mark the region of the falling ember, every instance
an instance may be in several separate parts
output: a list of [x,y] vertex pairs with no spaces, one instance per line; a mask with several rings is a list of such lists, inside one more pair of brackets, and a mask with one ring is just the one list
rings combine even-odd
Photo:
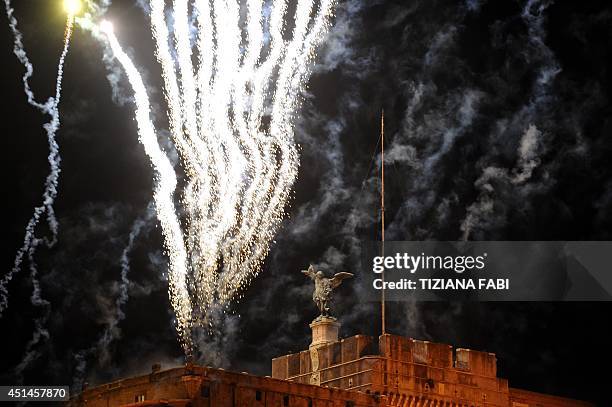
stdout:
[[[191,6],[187,0],[173,0],[173,31],[168,26],[165,0],[150,0],[150,17],[157,58],[161,66],[172,140],[177,148],[187,178],[185,188],[180,192],[181,212],[186,214],[186,223],[181,229],[173,199],[177,183],[175,173],[167,157],[159,147],[150,117],[149,101],[140,75],[129,58],[121,48],[108,21],[101,26],[115,55],[125,70],[135,93],[137,119],[140,139],[156,170],[158,185],[154,196],[169,258],[169,295],[177,317],[177,328],[186,353],[192,353],[191,330],[196,327],[211,327],[211,307],[224,306],[241,296],[241,292],[257,274],[269,250],[269,245],[279,226],[298,168],[298,154],[294,136],[294,118],[315,51],[328,28],[335,0],[322,0],[316,10],[314,0],[300,0],[297,5],[291,38],[286,40],[283,32],[289,9],[285,0],[274,1],[269,21],[264,21],[264,2],[255,0],[246,0],[246,26],[241,28],[241,4],[231,0],[194,0]],[[196,18],[197,34],[193,48],[190,33],[190,10]],[[265,45],[264,36],[270,36],[269,45]]]
[[79,13],[81,9],[81,2],[78,0],[64,0],[64,8],[66,12],[69,16],[73,16]]

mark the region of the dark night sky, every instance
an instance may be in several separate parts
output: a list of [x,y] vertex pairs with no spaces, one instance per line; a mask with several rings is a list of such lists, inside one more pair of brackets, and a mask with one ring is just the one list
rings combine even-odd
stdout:
[[[301,147],[301,169],[290,208],[263,270],[215,336],[201,339],[201,362],[258,374],[270,374],[270,358],[306,348],[309,342],[308,322],[316,316],[307,281],[298,271],[312,262],[330,270],[359,271],[359,241],[378,239],[378,187],[375,153],[381,107],[385,108],[387,139],[387,240],[460,240],[467,229],[473,240],[612,240],[612,197],[610,71],[612,32],[612,8],[604,1],[370,1],[350,0],[339,5],[336,21],[319,56],[296,125],[296,137]],[[100,383],[120,376],[146,372],[156,360],[167,366],[180,363],[182,355],[173,327],[164,276],[166,265],[159,226],[146,216],[153,183],[151,167],[137,138],[129,87],[122,77],[113,91],[98,42],[77,28],[66,64],[61,108],[62,126],[58,134],[62,160],[59,194],[55,208],[60,223],[59,242],[52,248],[41,248],[36,255],[45,306],[30,305],[32,287],[27,265],[9,285],[9,307],[0,320],[0,384],[51,384]],[[608,390],[605,373],[612,362],[609,350],[611,303],[389,303],[389,332],[496,353],[500,375],[509,379],[511,386],[590,400],[604,406]],[[47,170],[47,146],[42,127],[45,118],[26,103],[20,80],[24,70],[12,53],[12,37],[7,25],[1,33],[3,169],[5,213],[2,265],[9,271],[34,206],[39,205]],[[40,100],[52,95],[65,18],[56,1],[21,0],[15,4],[26,47],[36,69],[31,85]],[[146,16],[133,0],[116,1],[109,11],[122,44],[129,46],[156,103],[161,106],[159,75]],[[378,335],[378,305],[359,302],[359,284],[347,284],[340,290],[337,308],[345,336],[360,333]],[[146,219],[130,253],[129,296],[116,339],[104,351],[90,351],[114,315],[123,252],[135,220]],[[529,127],[537,128],[530,156],[520,148]],[[26,346],[40,326],[47,334],[31,347],[30,360],[26,358]]]

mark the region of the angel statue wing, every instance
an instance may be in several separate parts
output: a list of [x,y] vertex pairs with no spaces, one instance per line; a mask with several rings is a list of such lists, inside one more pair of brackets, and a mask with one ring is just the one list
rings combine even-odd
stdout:
[[316,271],[313,265],[310,265],[308,269],[309,270],[302,270],[301,272],[309,277],[313,280],[315,280],[316,275]]
[[330,280],[331,288],[333,289],[338,287],[342,282],[345,279],[353,277],[353,273],[343,272],[339,272],[341,273],[336,273]]

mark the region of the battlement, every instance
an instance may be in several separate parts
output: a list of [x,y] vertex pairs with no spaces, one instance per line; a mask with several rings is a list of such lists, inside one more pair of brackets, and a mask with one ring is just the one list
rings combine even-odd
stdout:
[[299,383],[359,391],[388,397],[389,405],[408,405],[412,402],[427,400],[443,405],[532,406],[590,406],[588,403],[535,393],[522,391],[509,388],[508,380],[497,377],[497,360],[495,354],[461,348],[454,349],[450,345],[385,334],[376,340],[369,336],[357,335],[296,353],[272,359],[272,377]]
[[194,365],[163,370],[155,369],[149,374],[120,380],[85,390],[66,404],[71,407],[104,407],[111,406],[132,407],[141,406],[196,407],[230,407],[241,406],[264,407],[280,406],[295,407],[337,406],[368,407],[385,407],[386,398],[346,390],[305,385],[286,381]]
[[510,388],[506,379],[496,377],[496,358],[494,354],[466,349],[453,349],[450,345],[435,343],[392,335],[382,335],[376,340],[369,336],[358,335],[334,341],[315,340],[308,350],[272,359],[272,377],[262,377],[193,365],[163,370],[156,363],[149,374],[120,380],[84,390],[81,394],[72,397],[67,405],[76,407],[89,406],[93,407],[114,406],[234,407],[239,406],[268,407],[466,407],[592,407],[589,403],[565,398]]
[[[319,370],[356,361],[364,357],[375,358],[382,358],[402,364],[407,364],[427,366],[433,369],[453,369],[459,372],[484,377],[496,377],[497,371],[497,361],[494,353],[484,352],[460,348],[454,349],[449,345],[386,334],[379,337],[377,344],[371,336],[358,335],[342,339],[336,342],[317,347]],[[312,349],[272,359],[272,376],[285,379],[307,374],[313,371],[311,357]]]

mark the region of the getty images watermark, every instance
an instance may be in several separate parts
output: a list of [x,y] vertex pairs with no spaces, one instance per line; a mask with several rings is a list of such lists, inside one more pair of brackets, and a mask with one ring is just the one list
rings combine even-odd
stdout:
[[381,290],[385,290],[385,299],[392,301],[412,300],[437,301],[454,300],[479,301],[612,301],[612,275],[609,271],[612,263],[612,242],[545,242],[539,241],[439,242],[393,241],[389,242],[367,242],[363,244],[362,272],[359,276],[368,300],[380,301]]
[[508,290],[510,286],[510,278],[499,278],[495,279],[487,278],[403,278],[396,280],[386,281],[383,275],[386,269],[393,270],[403,270],[411,274],[415,274],[419,271],[444,270],[462,274],[467,271],[481,270],[485,269],[487,253],[477,256],[455,256],[427,255],[423,252],[419,255],[410,255],[407,251],[390,256],[375,256],[372,261],[372,271],[376,274],[380,274],[380,278],[375,278],[373,282],[373,288],[377,290],[414,290],[418,289],[425,290]]

